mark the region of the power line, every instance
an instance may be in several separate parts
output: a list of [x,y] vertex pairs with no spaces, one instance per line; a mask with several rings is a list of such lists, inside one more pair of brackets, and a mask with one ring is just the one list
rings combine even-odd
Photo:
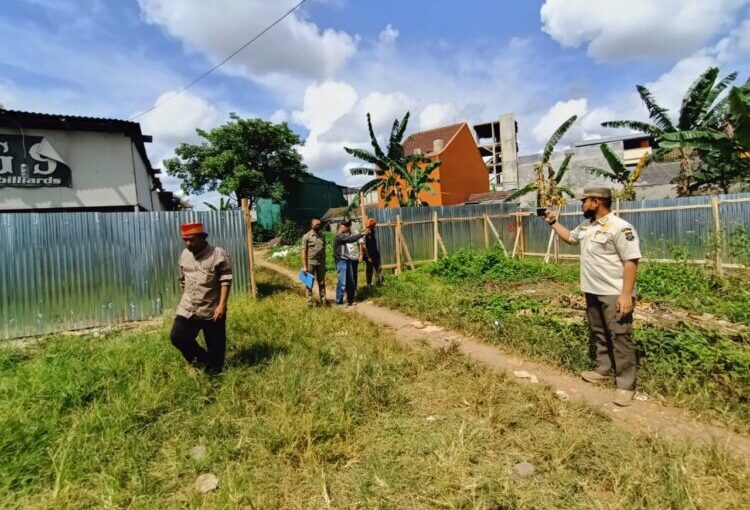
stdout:
[[308,0],[302,0],[267,27],[220,62],[210,69],[195,78],[172,95],[162,101],[156,103],[150,108],[133,116],[128,120],[132,121],[154,110],[178,96],[225,64],[235,56],[249,46],[255,42],[298,9]]

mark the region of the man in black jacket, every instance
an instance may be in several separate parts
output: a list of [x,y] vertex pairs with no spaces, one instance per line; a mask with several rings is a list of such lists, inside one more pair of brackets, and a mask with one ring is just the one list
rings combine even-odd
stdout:
[[369,228],[360,234],[351,235],[351,221],[347,220],[339,224],[339,229],[333,244],[333,252],[336,265],[338,278],[336,290],[336,305],[344,305],[344,295],[346,295],[348,307],[354,304],[355,297],[354,278],[350,255],[347,244],[356,242],[369,233]]

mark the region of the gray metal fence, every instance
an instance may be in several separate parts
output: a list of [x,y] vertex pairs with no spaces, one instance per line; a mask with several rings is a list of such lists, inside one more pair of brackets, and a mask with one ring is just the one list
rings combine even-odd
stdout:
[[[672,260],[677,257],[700,263],[715,263],[715,255],[720,256],[722,266],[749,266],[747,250],[733,250],[733,240],[747,243],[747,236],[750,232],[750,194],[727,195],[619,202],[615,207],[617,213],[634,225],[640,236],[644,257],[654,260]],[[550,228],[529,209],[523,209],[514,204],[482,205],[373,210],[369,214],[378,220],[377,232],[383,258],[383,265],[396,266],[396,242],[397,222],[401,223],[401,236],[414,263],[432,259],[443,254],[441,247],[436,253],[435,230],[450,254],[463,247],[483,247],[497,242],[496,231],[508,252],[513,252],[518,231],[522,236],[523,254],[531,256],[545,256],[549,245]],[[579,204],[575,202],[561,209],[561,221],[572,228],[583,220]],[[577,257],[579,248],[561,243],[559,248],[561,257]],[[489,221],[494,228],[489,236],[484,221]],[[402,266],[409,265],[402,259]]]
[[87,213],[36,213],[0,214],[0,340],[158,317],[176,306],[180,294],[176,266],[181,247],[179,225],[184,222],[201,221],[207,226],[210,242],[223,246],[229,253],[234,265],[234,292],[246,292],[248,288],[247,252],[243,211],[222,212]]

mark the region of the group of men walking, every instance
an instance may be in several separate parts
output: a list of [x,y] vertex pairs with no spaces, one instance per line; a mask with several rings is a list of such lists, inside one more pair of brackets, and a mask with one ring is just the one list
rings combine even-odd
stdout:
[[[632,337],[633,312],[635,304],[637,266],[641,255],[638,236],[632,225],[611,212],[612,197],[610,188],[591,188],[585,190],[581,198],[581,207],[585,220],[572,230],[562,226],[553,212],[546,212],[544,219],[565,243],[580,245],[580,286],[585,295],[592,354],[596,369],[582,372],[582,378],[589,383],[606,382],[614,376],[616,387],[614,403],[621,406],[631,405],[636,385],[636,353]],[[229,291],[232,281],[232,267],[228,256],[222,248],[210,245],[202,223],[194,223],[181,226],[184,249],[179,260],[180,283],[184,292],[178,307],[170,339],[188,362],[212,372],[222,371],[224,363],[226,340],[226,319]],[[359,261],[367,263],[367,287],[372,286],[373,275],[377,283],[381,283],[381,259],[375,232],[376,221],[370,218],[363,233],[353,232],[349,220],[340,224],[332,247],[337,271],[336,305],[354,305]],[[302,241],[302,263],[304,271],[313,275],[317,282],[321,304],[326,305],[326,243],[320,219],[315,218]],[[204,333],[205,349],[195,341],[200,331]],[[312,307],[314,303],[312,288],[307,288],[308,305]]]
[[[340,223],[333,244],[333,253],[337,274],[335,304],[350,306],[355,304],[359,267],[360,262],[364,261],[366,265],[366,280],[368,288],[372,286],[374,276],[377,284],[382,283],[381,266],[381,259],[375,231],[376,220],[371,218],[367,222],[364,232],[360,233],[352,230],[352,222],[347,220]],[[317,283],[321,306],[327,304],[325,281],[326,269],[326,256],[325,237],[321,230],[322,224],[320,219],[316,218],[311,221],[311,229],[302,237],[302,270],[312,275]],[[308,307],[314,306],[313,287],[307,287]]]

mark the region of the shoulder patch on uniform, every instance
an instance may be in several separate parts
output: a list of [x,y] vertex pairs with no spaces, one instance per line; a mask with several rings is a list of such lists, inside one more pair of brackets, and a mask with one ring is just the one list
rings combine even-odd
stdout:
[[622,229],[622,232],[627,240],[632,242],[635,238],[633,229],[629,227],[627,227]]

